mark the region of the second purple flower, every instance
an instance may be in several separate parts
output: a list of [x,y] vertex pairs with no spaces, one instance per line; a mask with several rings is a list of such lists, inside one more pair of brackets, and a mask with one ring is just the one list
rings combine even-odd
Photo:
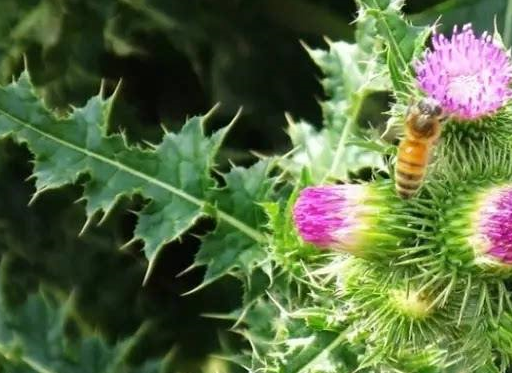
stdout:
[[509,55],[501,46],[494,42],[492,37],[484,32],[479,38],[474,34],[471,24],[465,24],[460,32],[455,25],[451,39],[446,38],[443,34],[434,34],[432,38],[432,49],[426,51],[423,61],[417,61],[416,66],[417,80],[420,87],[427,95],[437,100],[441,105],[445,113],[459,120],[474,120],[493,113],[504,105],[512,96],[512,92],[509,86],[512,75],[512,68]]

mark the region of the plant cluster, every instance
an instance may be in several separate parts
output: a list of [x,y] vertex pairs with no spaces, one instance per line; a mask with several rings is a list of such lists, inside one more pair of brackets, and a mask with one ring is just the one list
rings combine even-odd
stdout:
[[[35,189],[30,202],[63,187],[85,207],[86,218],[77,241],[66,231],[14,214],[20,225],[0,225],[5,238],[0,269],[4,294],[0,302],[0,366],[7,372],[153,372],[172,371],[178,351],[151,350],[171,333],[191,333],[185,314],[172,309],[172,302],[163,301],[156,311],[143,299],[155,296],[134,290],[152,281],[160,259],[191,231],[201,242],[194,262],[181,276],[203,267],[205,274],[197,288],[176,290],[195,295],[207,292],[210,284],[232,276],[242,283],[242,304],[228,312],[210,312],[204,316],[227,320],[244,342],[222,335],[224,355],[210,359],[209,371],[226,370],[225,360],[252,372],[328,373],[333,372],[504,372],[512,362],[512,302],[507,282],[512,272],[512,153],[511,58],[499,34],[479,34],[466,24],[445,37],[435,26],[414,26],[402,15],[403,0],[358,0],[355,43],[327,41],[328,50],[304,48],[322,71],[326,100],[320,103],[324,121],[321,129],[287,114],[292,150],[283,156],[263,156],[250,167],[232,166],[228,172],[218,166],[218,153],[240,114],[224,127],[212,132],[206,127],[218,108],[187,120],[179,131],[165,130],[159,141],[132,144],[124,133],[113,130],[111,120],[119,89],[108,95],[106,84],[83,106],[57,111],[50,107],[56,90],[35,88],[27,68],[15,81],[0,88],[0,136],[5,139],[4,167],[22,146],[32,154]],[[396,193],[393,169],[408,107],[425,97],[435,100],[443,110],[442,134],[419,192],[408,200]],[[376,94],[390,95],[394,104],[388,112],[386,135],[362,122],[363,109]],[[103,237],[121,211],[130,209],[135,226],[129,237]],[[139,43],[126,44],[115,22],[99,17],[109,25],[109,39],[117,53],[142,53]],[[133,305],[112,333],[116,318],[99,312],[90,300],[98,297],[98,303]],[[105,254],[118,244],[127,253],[142,252],[148,265],[128,265],[123,254],[112,256]],[[57,202],[52,213],[70,225],[76,223],[78,211],[61,209]],[[141,281],[108,293],[107,300],[91,290],[111,283],[113,288],[134,278]],[[46,34],[43,43],[50,54],[61,42],[58,34]],[[158,27],[173,29],[173,22],[146,11]],[[27,191],[5,186],[5,193],[23,199]],[[81,263],[74,263],[75,245],[88,252]],[[108,1],[93,10],[104,15],[117,5]],[[60,8],[43,1],[45,13],[60,14]],[[110,270],[95,272],[95,263],[100,262]],[[23,35],[34,27],[31,23],[17,31]],[[125,6],[133,10],[140,3],[127,0]],[[37,256],[35,248],[56,248]],[[9,199],[1,206],[9,212]],[[106,226],[104,230],[93,228],[95,224]],[[205,334],[200,324],[195,333]],[[93,329],[87,315],[95,321]]]

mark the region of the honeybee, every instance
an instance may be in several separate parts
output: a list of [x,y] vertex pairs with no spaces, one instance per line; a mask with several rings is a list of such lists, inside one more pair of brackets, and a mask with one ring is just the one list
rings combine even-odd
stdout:
[[422,184],[430,158],[430,154],[441,133],[441,129],[442,109],[435,100],[426,98],[421,100],[415,105],[411,105],[407,112],[405,123],[405,138],[401,140],[398,150],[397,161],[395,169],[395,182],[397,194],[404,199],[408,199],[414,196]]

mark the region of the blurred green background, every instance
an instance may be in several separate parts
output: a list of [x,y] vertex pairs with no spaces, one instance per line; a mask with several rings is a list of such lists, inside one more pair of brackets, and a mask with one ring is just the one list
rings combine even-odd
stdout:
[[[222,103],[207,130],[211,131],[226,123],[242,105],[243,115],[230,134],[218,160],[220,169],[226,168],[229,160],[246,166],[255,160],[249,149],[264,154],[285,153],[290,147],[285,131],[285,111],[319,125],[322,121],[318,100],[322,99],[319,73],[300,44],[299,39],[313,47],[325,47],[325,39],[353,41],[354,1],[321,0],[2,0],[0,16],[0,81],[5,84],[22,71],[25,60],[36,85],[50,107],[64,114],[72,106],[82,106],[90,96],[98,93],[102,78],[109,94],[122,81],[112,121],[112,129],[125,131],[131,141],[159,141],[163,125],[177,131],[188,116],[207,112],[217,101]],[[132,334],[146,321],[149,325],[131,351],[129,359],[136,363],[171,352],[169,372],[227,372],[236,370],[210,355],[221,353],[223,342],[235,350],[241,348],[240,341],[229,330],[230,322],[203,317],[205,313],[229,312],[240,304],[241,290],[235,278],[222,280],[197,293],[186,296],[181,295],[201,283],[201,270],[176,277],[191,264],[199,242],[195,236],[212,228],[212,222],[201,220],[184,241],[171,244],[164,251],[148,284],[141,287],[146,263],[137,246],[122,252],[117,249],[131,237],[136,218],[128,211],[142,204],[141,200],[123,201],[104,225],[90,228],[85,235],[77,237],[85,218],[82,205],[72,203],[78,196],[78,186],[46,193],[27,208],[27,202],[34,191],[33,184],[24,181],[30,174],[29,154],[25,148],[4,140],[0,149],[1,180],[0,219],[1,286],[3,294],[12,305],[22,302],[26,295],[42,284],[60,293],[73,294],[77,310],[84,322],[101,332],[110,343]],[[477,30],[493,29],[495,13],[499,31],[503,30],[506,0],[460,0],[436,1],[410,0],[403,8],[413,22],[423,24],[434,22],[440,15],[443,29],[450,29],[454,23],[472,22]],[[510,39],[511,29],[503,37]]]

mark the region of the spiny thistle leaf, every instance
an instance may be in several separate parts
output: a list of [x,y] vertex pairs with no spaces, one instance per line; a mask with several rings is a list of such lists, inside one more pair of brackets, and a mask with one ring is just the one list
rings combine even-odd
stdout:
[[[296,123],[290,118],[288,118],[289,124],[288,133],[294,146],[297,147],[297,151],[291,156],[291,159],[283,159],[281,163],[283,168],[298,178],[304,166],[310,171],[312,182],[316,184],[321,182],[328,178],[343,180],[347,180],[351,172],[355,173],[363,168],[367,167],[382,170],[386,168],[382,155],[376,151],[369,151],[356,145],[348,144],[348,139],[342,140],[339,132],[331,128],[325,128],[318,131],[309,123],[302,121]],[[339,150],[342,142],[344,143],[343,150]]]
[[358,0],[360,11],[359,18],[371,17],[376,20],[375,26],[379,34],[385,41],[387,46],[386,57],[390,76],[397,95],[413,92],[417,89],[412,85],[413,75],[411,63],[414,57],[417,57],[422,50],[426,40],[431,31],[429,27],[422,27],[414,26],[407,22],[402,16],[401,11],[404,1],[398,0],[388,0],[384,1],[372,0]]
[[384,65],[367,51],[376,40],[364,38],[364,33],[360,31],[359,36],[363,44],[351,44],[343,41],[335,42],[328,41],[329,50],[314,49],[304,46],[313,60],[325,75],[321,82],[328,100],[321,102],[325,127],[320,131],[315,130],[313,126],[305,122],[296,123],[288,116],[289,127],[288,132],[293,144],[297,149],[290,160],[285,160],[282,165],[297,177],[304,166],[311,170],[313,182],[318,183],[330,179],[347,180],[350,172],[356,172],[365,167],[385,169],[384,160],[379,152],[366,149],[349,142],[367,137],[375,137],[374,131],[362,129],[367,123],[359,123],[363,103],[372,93],[389,91],[391,85],[384,71]]
[[148,276],[163,245],[180,237],[208,210],[228,226],[233,226],[242,231],[250,242],[265,240],[262,235],[236,218],[213,206],[214,202],[208,202],[209,192],[216,184],[210,174],[214,157],[229,127],[220,130],[209,138],[204,136],[202,127],[207,116],[189,119],[179,134],[166,133],[161,143],[153,151],[129,146],[120,134],[107,134],[109,116],[115,95],[107,99],[99,95],[90,99],[85,107],[76,109],[67,117],[57,118],[45,108],[34,92],[28,75],[25,71],[19,80],[6,87],[0,89],[0,137],[10,136],[20,143],[25,143],[35,156],[34,171],[37,191],[35,197],[45,190],[57,188],[75,182],[83,175],[88,175],[82,199],[86,201],[87,220],[86,227],[97,213],[103,213],[105,218],[121,197],[139,194],[150,200],[138,215],[139,219],[132,242],[138,240],[144,241],[143,250],[149,262]]
[[138,338],[137,334],[113,346],[109,345],[97,336],[88,334],[81,330],[80,325],[74,319],[75,330],[72,338],[68,336],[70,318],[72,314],[72,303],[68,301],[61,305],[55,298],[44,293],[30,295],[25,303],[13,309],[7,309],[4,303],[0,300],[0,356],[2,360],[2,369],[8,372],[58,373],[62,372],[77,373],[93,372],[97,373],[106,372],[158,373],[163,371],[165,365],[160,361],[156,360],[147,362],[140,366],[133,366],[128,363],[127,358],[131,347]]
[[[275,163],[272,159],[259,162],[247,169],[236,167],[223,176],[226,182],[226,187],[212,191],[213,199],[217,202],[217,207],[224,211],[231,211],[233,217],[250,226],[264,226],[266,219],[262,207],[256,203],[270,200],[275,181],[269,174]],[[236,269],[241,271],[244,275],[248,275],[256,265],[264,261],[266,253],[262,245],[242,232],[235,230],[225,221],[220,221],[214,231],[204,237],[202,245],[196,257],[194,267],[204,265],[208,266],[203,282],[200,287],[204,286]]]
[[[287,310],[277,302],[278,293],[274,293],[271,299],[261,299],[245,314],[244,321],[247,325],[247,329],[240,328],[239,332],[252,342],[254,349],[251,371],[259,371],[277,373],[302,373],[352,371],[357,368],[357,356],[356,349],[360,347],[352,345],[340,326],[332,330],[322,330],[322,328],[312,328],[306,321],[312,313],[307,310],[302,314]],[[319,309],[320,314],[328,311]]]
[[384,74],[384,67],[376,58],[362,50],[360,45],[356,43],[352,44],[342,41],[334,42],[328,41],[329,50],[305,48],[325,76],[321,81],[325,93],[329,100],[322,103],[324,118],[324,125],[342,131],[347,121],[357,119],[360,101],[373,92],[386,91],[391,88],[390,82]]

